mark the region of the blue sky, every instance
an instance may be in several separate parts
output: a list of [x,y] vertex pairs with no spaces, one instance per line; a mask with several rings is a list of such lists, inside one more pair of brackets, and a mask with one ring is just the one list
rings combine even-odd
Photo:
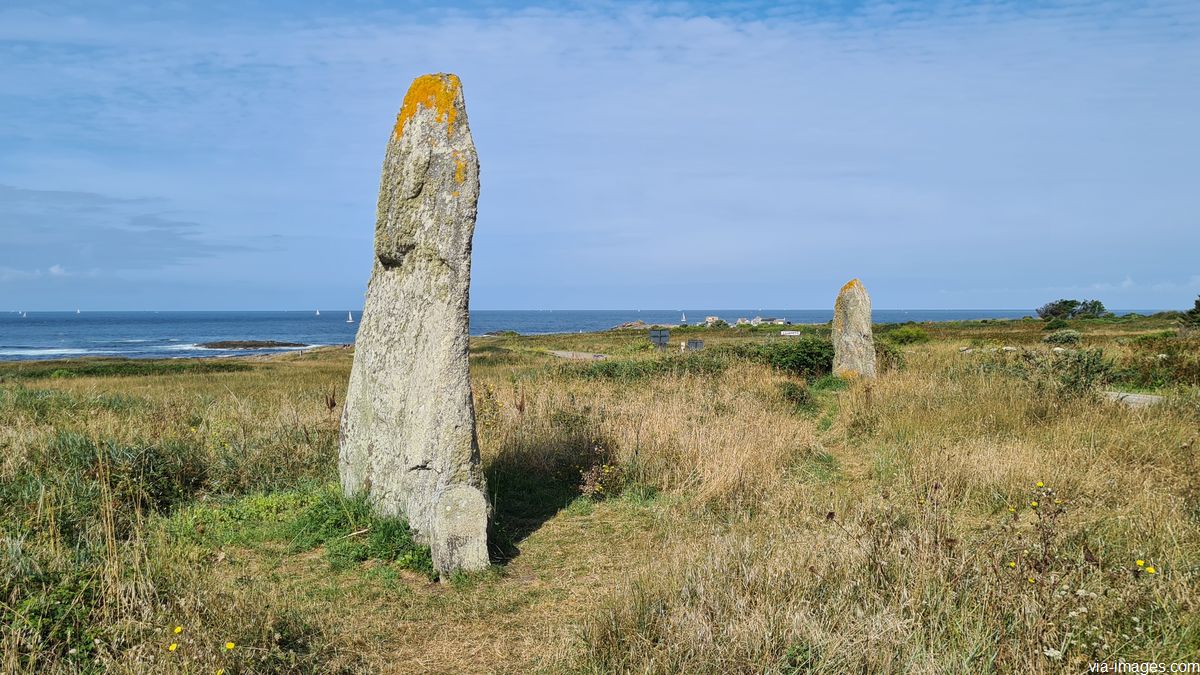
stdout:
[[1190,307],[1200,286],[1200,4],[1166,2],[552,3],[544,5],[480,2],[433,10],[416,3],[207,2],[203,3],[6,2],[0,15],[0,309],[289,309],[360,306],[369,272],[376,197],[385,142],[408,84],[420,73],[446,71],[460,74],[481,163],[482,191],[475,239],[472,302],[475,308],[826,307],[846,279],[861,276],[879,308],[1024,308],[1060,297],[1096,297],[1116,308]]

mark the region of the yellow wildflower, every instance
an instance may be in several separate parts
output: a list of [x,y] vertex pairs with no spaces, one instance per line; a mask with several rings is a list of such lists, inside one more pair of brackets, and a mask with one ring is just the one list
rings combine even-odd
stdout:
[[1135,561],[1137,566],[1142,567],[1145,565],[1145,561],[1141,559],[1139,559]]
[[1029,577],[1028,580],[1029,583],[1032,584],[1036,582],[1035,578],[1033,577]]
[[1036,487],[1040,488],[1044,487],[1044,483],[1043,481],[1039,481],[1036,483]]
[[180,634],[183,630],[182,626],[175,626],[173,630],[174,635],[175,634]]
[[233,650],[235,647],[235,643],[231,641],[225,643],[225,649],[228,650]]
[[1039,504],[1037,501],[1032,501],[1030,504],[1031,507],[1036,508],[1040,505]]
[[1007,563],[1008,567],[1013,568],[1017,567],[1016,566],[1016,562],[1015,561],[1011,561]]
[[178,647],[178,643],[171,643],[168,647],[169,652],[175,652]]
[[1145,569],[1148,574],[1156,574],[1156,570],[1153,566],[1149,566],[1145,568]]

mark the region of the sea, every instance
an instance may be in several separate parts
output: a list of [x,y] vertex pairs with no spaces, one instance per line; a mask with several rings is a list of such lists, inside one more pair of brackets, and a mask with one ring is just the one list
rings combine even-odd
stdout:
[[[214,357],[280,352],[304,347],[264,349],[207,349],[202,343],[237,340],[290,342],[313,346],[352,344],[361,312],[355,308],[314,311],[14,311],[0,312],[0,360],[26,360],[92,357],[159,358]],[[832,317],[832,310],[760,309],[729,309],[633,310],[473,310],[470,316],[471,335],[482,335],[497,331],[515,331],[522,334],[542,334],[592,332],[639,320],[649,323],[678,324],[685,314],[692,323],[703,321],[706,316],[717,316],[732,324],[739,318],[767,317],[783,319],[798,324],[828,322]],[[1032,310],[882,310],[873,312],[874,322],[939,321],[1016,318],[1033,314]]]

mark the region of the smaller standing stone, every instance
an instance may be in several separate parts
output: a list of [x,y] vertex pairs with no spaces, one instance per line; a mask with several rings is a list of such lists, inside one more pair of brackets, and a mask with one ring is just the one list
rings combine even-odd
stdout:
[[875,363],[876,359],[872,329],[871,302],[866,290],[857,277],[844,285],[838,295],[835,304],[832,336],[835,353],[833,367],[834,374],[844,379],[859,377],[875,378]]
[[474,571],[486,569],[489,563],[486,531],[480,531],[479,522],[487,522],[489,507],[487,499],[479,489],[464,483],[447,486],[435,496],[432,512],[431,537],[432,558],[437,571],[443,579],[448,578],[451,573],[462,570]]

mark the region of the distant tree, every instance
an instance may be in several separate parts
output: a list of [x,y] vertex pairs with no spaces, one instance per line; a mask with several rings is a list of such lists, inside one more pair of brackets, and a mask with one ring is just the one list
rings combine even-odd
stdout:
[[1048,303],[1037,309],[1037,313],[1041,318],[1046,320],[1080,318],[1099,318],[1111,315],[1100,300],[1089,300],[1061,299],[1056,301]]
[[1182,313],[1178,320],[1181,327],[1186,331],[1191,331],[1200,330],[1200,297],[1199,295],[1192,309]]
[[1043,319],[1062,319],[1071,318],[1073,314],[1080,304],[1079,300],[1061,299],[1056,301],[1048,303],[1038,308],[1036,311],[1039,317]]
[[1072,315],[1073,318],[1099,318],[1111,315],[1100,300],[1085,300],[1079,304]]

